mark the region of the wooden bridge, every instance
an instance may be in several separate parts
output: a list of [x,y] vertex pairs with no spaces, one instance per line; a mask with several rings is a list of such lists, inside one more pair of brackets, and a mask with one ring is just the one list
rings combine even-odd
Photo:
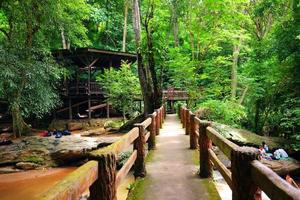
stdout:
[[[117,188],[133,166],[135,177],[152,177],[151,186],[145,185],[142,199],[188,199],[210,199],[213,191],[205,189],[204,185],[197,182],[203,180],[212,176],[212,163],[220,172],[231,189],[233,200],[245,200],[254,199],[256,191],[260,188],[263,191],[272,199],[277,200],[284,200],[289,199],[300,200],[300,191],[289,184],[270,169],[257,160],[257,149],[249,147],[241,147],[231,142],[224,138],[214,129],[210,126],[211,122],[199,120],[190,110],[183,108],[179,108],[179,117],[185,130],[179,126],[179,120],[173,115],[166,115],[165,105],[152,114],[142,123],[138,124],[118,141],[107,147],[94,151],[89,154],[90,161],[80,167],[52,188],[47,192],[41,195],[39,199],[56,200],[79,199],[82,193],[89,189],[90,195],[89,199],[96,200],[117,200]],[[194,172],[190,166],[190,162],[192,155],[188,153],[189,149],[200,149],[199,173],[195,179]],[[121,169],[117,171],[116,167],[117,155],[122,152],[131,145],[133,144],[133,152],[127,161]],[[231,169],[227,169],[224,165],[218,158],[212,149],[212,144],[218,147],[231,161]],[[146,155],[145,146],[148,142],[148,150],[153,152],[158,158],[147,164],[148,174],[146,173],[145,158]],[[178,132],[177,137],[170,137],[169,133],[173,133]],[[170,177],[170,181],[161,182],[164,177]],[[161,129],[166,117],[166,123],[163,129]],[[172,151],[165,147],[173,147]],[[180,170],[180,174],[176,169],[178,166]],[[175,159],[168,159],[173,156]],[[181,154],[178,158],[177,154]]]

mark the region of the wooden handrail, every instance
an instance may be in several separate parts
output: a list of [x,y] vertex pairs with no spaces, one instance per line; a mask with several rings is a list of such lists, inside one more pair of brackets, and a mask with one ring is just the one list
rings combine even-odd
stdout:
[[[106,147],[90,152],[89,157],[91,160],[77,169],[55,185],[55,186],[51,188],[45,193],[41,195],[38,199],[45,200],[59,200],[78,199],[82,193],[88,189],[90,190],[90,199],[95,199],[116,200],[116,190],[135,162],[135,176],[146,175],[141,166],[145,166],[144,157],[144,145],[148,140],[149,146],[149,150],[155,148],[155,137],[166,115],[166,111],[165,106],[162,106],[141,123],[132,129],[125,135],[121,137],[118,141]],[[122,152],[132,144],[134,144],[134,151],[121,169],[117,173],[116,168],[116,155]],[[149,131],[145,130],[149,127]]]
[[230,141],[226,139],[222,136],[214,129],[211,127],[207,127],[206,131],[208,136],[216,146],[218,146],[221,151],[231,160],[231,152],[238,149],[239,146]]
[[126,175],[127,175],[129,171],[132,167],[137,157],[137,150],[134,150],[130,157],[129,157],[127,161],[119,171],[118,171],[116,179],[116,183],[117,187],[119,186]]
[[209,153],[210,157],[211,160],[218,169],[223,177],[224,177],[224,179],[227,183],[232,190],[232,179],[231,175],[232,175],[230,170],[226,168],[226,167],[218,158],[212,149],[209,149]]
[[80,195],[95,182],[98,178],[98,162],[96,161],[89,161],[71,173],[61,181],[45,193],[40,196],[39,199],[42,200],[52,200],[73,199],[79,199]]
[[[271,199],[279,200],[286,199],[295,199],[300,200],[300,190],[293,187],[277,175],[277,174],[257,160],[256,161],[258,152],[257,149],[250,147],[240,147],[232,142],[225,138],[210,126],[211,123],[192,116],[192,112],[187,112],[188,109],[179,107],[179,115],[184,128],[189,129],[190,137],[195,137],[199,139],[200,155],[200,177],[208,177],[212,175],[211,172],[212,168],[210,160],[216,166],[232,190],[232,200],[243,200],[254,199],[254,194],[257,187],[261,188]],[[212,142],[231,160],[231,171],[221,162],[212,149]],[[188,121],[189,118],[194,119],[193,121]],[[200,125],[197,129],[195,125]]]
[[257,185],[266,193],[268,197],[272,199],[285,200],[289,199],[294,200],[299,200],[300,198],[300,190],[292,186],[269,168],[257,160],[253,160],[251,164],[251,174],[252,179],[256,185]]
[[135,128],[131,129],[126,135],[122,136],[119,140],[108,146],[94,151],[90,152],[91,157],[92,157],[110,152],[117,154],[121,153],[122,151],[132,144],[132,142],[138,138],[138,134],[139,130],[136,126]]

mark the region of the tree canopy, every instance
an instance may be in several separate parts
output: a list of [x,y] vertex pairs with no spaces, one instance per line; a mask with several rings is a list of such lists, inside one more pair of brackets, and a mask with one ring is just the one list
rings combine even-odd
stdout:
[[[149,110],[153,109],[161,104],[161,88],[173,87],[187,90],[190,96],[188,106],[193,109],[203,106],[219,112],[213,114],[215,120],[252,130],[259,134],[300,138],[300,132],[300,40],[300,0],[149,0],[143,1],[131,0],[59,0],[33,1],[8,0],[1,1],[0,16],[1,69],[0,88],[1,98],[8,99],[21,91],[23,100],[18,100],[22,115],[34,114],[38,116],[50,111],[58,101],[54,91],[56,84],[64,73],[52,60],[50,50],[61,48],[93,47],[119,51],[139,52],[138,73],[140,80],[148,84],[141,84],[142,94],[148,98],[148,104],[153,103]],[[41,94],[52,90],[44,96],[48,101],[40,101]],[[31,77],[24,84],[19,76]],[[32,98],[40,100],[32,102]],[[237,117],[238,121],[231,118]]]

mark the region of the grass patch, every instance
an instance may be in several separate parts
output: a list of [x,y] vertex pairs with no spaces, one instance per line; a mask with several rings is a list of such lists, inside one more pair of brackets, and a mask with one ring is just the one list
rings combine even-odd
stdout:
[[30,162],[38,164],[43,164],[44,163],[44,159],[40,157],[35,155],[33,155],[25,157],[21,160],[25,162]]
[[192,160],[193,158],[193,162],[195,165],[199,165],[199,164],[200,160],[199,162],[200,158],[199,155],[200,157],[199,151],[197,148],[195,151],[194,149]]
[[221,200],[221,199],[215,185],[211,179],[209,178],[205,179],[202,179],[202,186],[204,186],[210,195],[210,200]]
[[128,188],[129,188],[130,191],[126,200],[141,200],[142,198],[142,196],[144,192],[145,186],[145,182],[146,182],[145,178],[141,178],[137,179],[134,183],[130,184]]
[[[147,185],[149,181],[146,176],[145,178],[139,178],[133,183],[128,186],[129,190],[130,190],[128,195],[127,200],[142,200],[142,196],[144,192],[145,186],[146,185]],[[151,150],[150,152],[149,150],[145,159],[145,162],[148,163],[152,161],[154,156],[155,151]]]

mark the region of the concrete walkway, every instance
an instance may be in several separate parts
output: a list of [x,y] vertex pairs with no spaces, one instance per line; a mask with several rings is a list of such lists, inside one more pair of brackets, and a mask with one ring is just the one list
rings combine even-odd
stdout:
[[213,183],[208,179],[200,179],[197,174],[198,169],[199,167],[195,164],[196,152],[197,151],[189,149],[189,137],[185,135],[184,131],[177,116],[172,114],[173,115],[168,115],[157,139],[157,150],[153,151],[151,161],[146,163],[147,174],[141,200],[195,200],[220,199]]

